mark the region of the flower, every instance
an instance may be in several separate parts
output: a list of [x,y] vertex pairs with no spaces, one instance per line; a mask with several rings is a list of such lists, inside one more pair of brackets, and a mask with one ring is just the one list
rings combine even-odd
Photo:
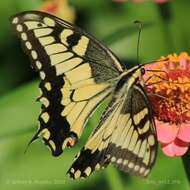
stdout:
[[129,1],[132,2],[136,3],[140,3],[148,1],[152,1],[159,4],[165,3],[169,1],[170,0],[112,0],[115,2],[121,3]]
[[69,5],[67,0],[48,0],[38,9],[41,11],[49,13],[54,15],[60,18],[69,22],[73,23],[75,19],[75,13],[74,8]]
[[147,92],[149,96],[153,109],[155,116],[155,120],[157,135],[158,140],[161,144],[162,151],[168,156],[181,156],[187,152],[190,141],[190,56],[186,53],[182,51],[179,56],[175,54],[164,57],[152,64],[147,64],[145,67],[146,73],[144,77]]

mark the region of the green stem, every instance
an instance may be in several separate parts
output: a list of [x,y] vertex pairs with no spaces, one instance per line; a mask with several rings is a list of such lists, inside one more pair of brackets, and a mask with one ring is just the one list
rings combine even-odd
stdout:
[[170,3],[164,3],[166,4],[157,5],[159,12],[160,16],[163,26],[163,28],[164,40],[169,51],[169,52],[173,52],[174,50],[174,43],[172,37],[172,35],[170,27],[170,23],[172,16],[171,10],[170,7]]
[[189,184],[190,186],[190,151],[188,151],[182,158],[183,164],[186,174]]
[[117,169],[112,166],[108,166],[110,167],[106,168],[106,175],[109,186],[109,189],[112,190],[124,190],[125,188],[123,183],[122,182],[121,178]]

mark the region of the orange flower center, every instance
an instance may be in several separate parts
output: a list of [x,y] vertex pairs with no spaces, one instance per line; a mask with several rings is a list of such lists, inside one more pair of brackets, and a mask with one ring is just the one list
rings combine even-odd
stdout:
[[150,95],[150,101],[151,101],[156,118],[161,121],[166,122],[178,124],[185,122],[190,121],[190,57],[185,53],[181,53],[179,56],[175,55],[169,55],[168,57],[164,57],[159,60],[160,61],[144,68],[152,71],[146,71],[145,81],[147,80],[146,84],[147,86],[147,91]]

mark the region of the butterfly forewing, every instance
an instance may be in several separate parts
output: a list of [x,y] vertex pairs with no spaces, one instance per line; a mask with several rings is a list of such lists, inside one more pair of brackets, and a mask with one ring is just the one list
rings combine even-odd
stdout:
[[85,124],[92,113],[97,107],[111,92],[115,84],[115,80],[120,74],[124,68],[110,50],[107,49],[91,36],[80,29],[58,18],[48,14],[36,11],[31,11],[18,14],[11,18],[11,22],[14,30],[21,40],[24,51],[30,56],[32,67],[39,72],[41,80],[40,86],[41,94],[38,99],[42,104],[42,110],[39,117],[40,127],[32,141],[41,136],[45,142],[51,149],[53,155],[59,155],[66,146],[73,146],[77,141],[81,134]]

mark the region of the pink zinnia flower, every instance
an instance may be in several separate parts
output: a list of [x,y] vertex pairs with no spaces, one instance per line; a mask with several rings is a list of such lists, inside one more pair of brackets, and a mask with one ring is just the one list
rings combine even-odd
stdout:
[[[150,98],[155,115],[156,121],[155,119],[158,140],[164,153],[168,156],[182,156],[187,152],[190,141],[190,57],[187,53],[183,52],[178,57],[176,54],[161,58],[158,62],[144,66],[147,71],[145,75],[146,87],[148,93]],[[151,78],[148,80],[149,76]]]

